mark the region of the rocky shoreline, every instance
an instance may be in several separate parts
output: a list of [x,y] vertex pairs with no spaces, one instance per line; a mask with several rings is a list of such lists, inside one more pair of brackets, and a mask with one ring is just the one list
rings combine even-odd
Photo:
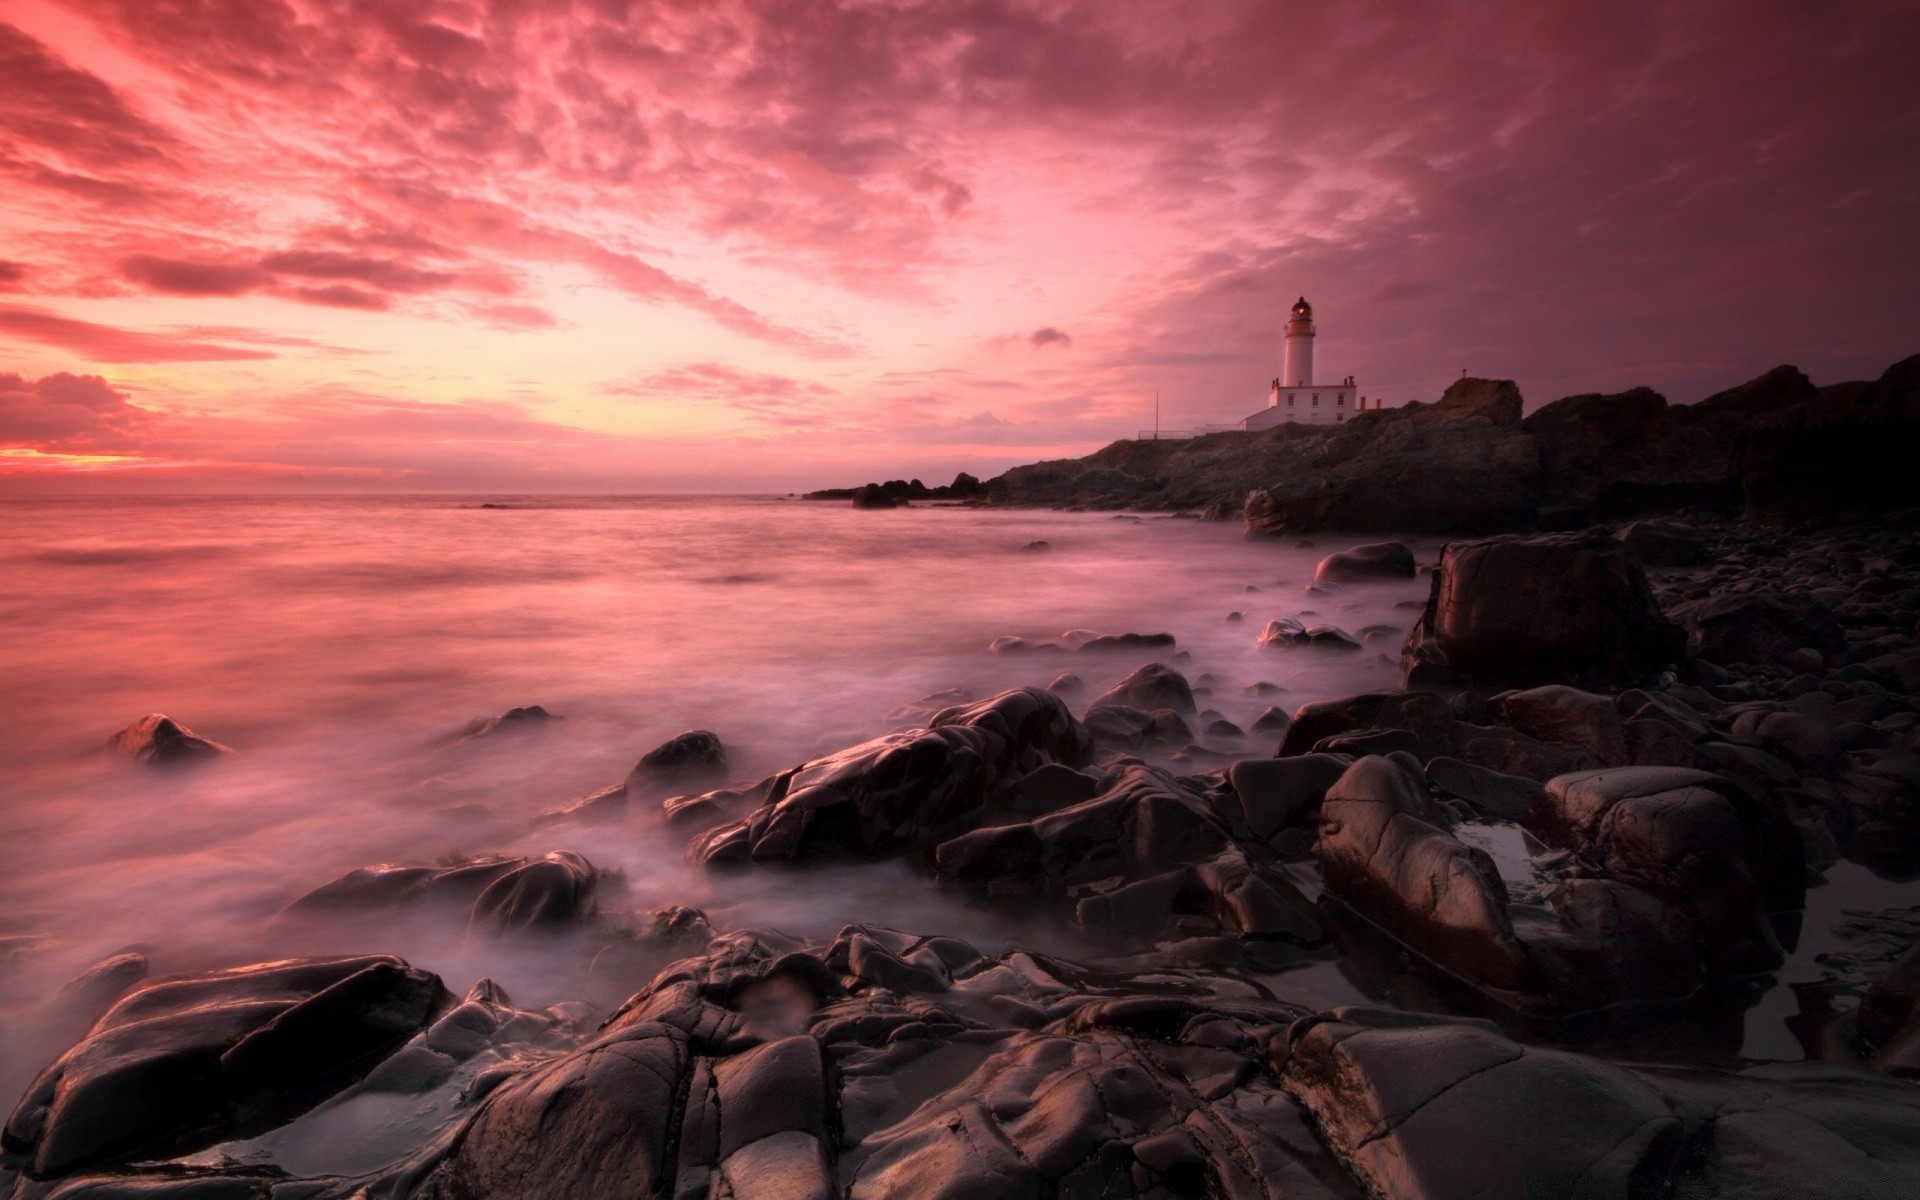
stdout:
[[[1901,880],[1920,876],[1920,540],[1889,522],[1791,530],[1702,515],[1587,530],[1456,541],[1425,567],[1391,542],[1330,554],[1311,588],[1323,594],[1430,571],[1431,594],[1400,650],[1408,689],[1310,701],[1247,732],[1211,724],[1169,638],[1072,638],[1084,651],[1158,656],[1081,708],[1068,680],[930,711],[924,722],[754,782],[727,784],[726,747],[704,731],[678,737],[553,821],[581,827],[583,852],[358,870],[296,900],[286,918],[436,905],[466,913],[471,936],[532,939],[585,933],[610,975],[646,981],[608,1012],[579,1001],[526,1012],[487,980],[455,999],[436,977],[389,956],[282,962],[149,982],[137,953],[102,963],[66,993],[95,1023],[28,1091],[0,1137],[13,1198],[618,1197],[1916,1195],[1920,1178],[1920,908],[1859,915],[1849,955],[1799,994],[1803,1062],[1759,1064],[1740,1058],[1744,1017],[1796,944],[1809,889],[1849,861]],[[815,940],[764,929],[713,929],[700,911],[669,908],[619,926],[585,829],[653,821],[686,835],[690,856],[714,872],[803,871],[836,862],[899,861],[963,902],[1073,931],[1093,950],[1077,959],[868,924]],[[411,1137],[369,1127],[362,1170],[303,1176],[272,1164],[315,1120],[414,1112]],[[151,769],[214,769],[230,751],[157,714],[115,735],[113,749]],[[1353,653],[1361,639],[1302,627],[1262,633],[1277,655]],[[1325,1006],[1295,983],[1335,965],[1372,1003]]]

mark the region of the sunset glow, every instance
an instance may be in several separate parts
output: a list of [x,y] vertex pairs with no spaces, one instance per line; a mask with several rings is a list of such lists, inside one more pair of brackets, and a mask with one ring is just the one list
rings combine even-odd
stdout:
[[1459,372],[1517,379],[1530,402],[1645,383],[1689,401],[1780,361],[1826,382],[1876,373],[1920,324],[1915,278],[1917,10],[1902,4],[1484,5],[1454,12],[1389,4],[465,3],[17,1],[0,28],[0,488],[779,490],[910,474],[937,480],[1090,449],[1149,423],[1156,396],[1170,424],[1234,421],[1263,402],[1287,303],[1305,293],[1320,312],[1322,371],[1360,374],[1387,403],[1434,396]]

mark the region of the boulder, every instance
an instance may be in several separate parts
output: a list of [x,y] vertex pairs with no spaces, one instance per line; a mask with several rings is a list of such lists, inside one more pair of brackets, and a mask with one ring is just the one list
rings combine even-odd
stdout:
[[162,1159],[192,1153],[218,1143],[259,1135],[305,1112],[364,1074],[444,1011],[450,1002],[438,978],[387,955],[358,958],[287,961],[156,981],[137,987],[107,1011],[84,1038],[36,1078],[4,1127],[4,1146],[37,1178],[55,1178],[79,1169],[138,1159]]
[[600,875],[588,861],[573,852],[559,851],[539,857],[485,856],[442,868],[385,864],[356,869],[295,899],[284,910],[291,915],[316,914],[332,911],[370,911],[416,905],[468,908],[469,926],[501,932],[519,932],[569,923],[590,915]]
[[1692,566],[1702,561],[1706,554],[1705,540],[1697,529],[1676,521],[1650,519],[1631,523],[1615,535],[1647,568],[1670,568]]
[[534,727],[554,719],[553,714],[538,704],[512,708],[493,717],[476,719],[468,723],[462,731],[462,737],[477,738]]
[[1704,772],[1676,768],[1630,767],[1570,774],[1552,779],[1528,816],[1527,825],[1544,840],[1597,865],[1607,878],[1637,887],[1683,913],[1692,921],[1709,966],[1731,972],[1762,971],[1778,966],[1784,957],[1767,915],[1799,907],[1804,898],[1805,858],[1798,831],[1783,815],[1763,806],[1727,780]]
[[1724,592],[1676,606],[1672,614],[1685,628],[1689,644],[1707,659],[1720,664],[1734,663],[1765,664],[1775,662],[1803,646],[1827,653],[1842,650],[1846,643],[1841,625],[1826,608],[1802,593],[1770,591]]
[[1416,565],[1411,549],[1402,542],[1382,542],[1357,546],[1325,557],[1317,564],[1314,576],[1315,583],[1359,583],[1414,578]]
[[1498,699],[1495,706],[1511,727],[1537,740],[1579,747],[1594,755],[1602,765],[1622,765],[1627,759],[1625,728],[1612,698],[1556,684],[1508,693]]
[[1428,692],[1409,691],[1363,693],[1310,702],[1299,707],[1292,715],[1276,757],[1287,757],[1308,752],[1324,739],[1342,734],[1378,729],[1404,729],[1417,736],[1430,753],[1443,753],[1452,748],[1454,719],[1444,700]]
[[724,775],[728,765],[725,750],[718,736],[708,731],[696,730],[682,733],[649,751],[640,759],[629,776],[629,785],[642,786]]
[[1019,778],[1047,763],[1080,764],[1091,750],[1091,738],[1057,695],[1036,688],[1024,688],[937,715],[927,728],[886,735],[820,760],[810,761],[776,776],[764,804],[745,820],[718,827],[697,839],[690,853],[707,865],[876,858],[922,850],[980,823],[998,797]]
[[[1287,1033],[1282,1082],[1313,1114],[1327,1141],[1374,1195],[1418,1200],[1454,1197],[1638,1196],[1680,1172],[1687,1141],[1685,1128],[1658,1090],[1620,1067],[1574,1054],[1518,1044],[1486,1025],[1388,1010],[1347,1008],[1301,1022]],[[1499,1152],[1472,1152],[1492,1130],[1498,1130]]]
[[160,766],[200,762],[234,752],[231,748],[200,736],[163,714],[150,714],[118,731],[107,740],[107,751],[144,763]]
[[1871,1052],[1876,1065],[1895,1075],[1911,1079],[1920,1079],[1920,944],[1916,944],[1897,958],[1866,990],[1856,1014],[1856,1028],[1862,1041]]
[[1247,826],[1256,839],[1267,840],[1280,831],[1314,821],[1327,790],[1345,773],[1350,763],[1338,755],[1311,753],[1288,758],[1242,760],[1229,767],[1228,778]]
[[1521,821],[1543,790],[1541,784],[1530,778],[1501,773],[1455,758],[1442,756],[1434,758],[1425,764],[1426,775],[1432,784],[1446,793],[1467,802],[1483,815],[1500,820]]
[[1446,831],[1446,819],[1422,787],[1400,765],[1383,757],[1371,756],[1357,760],[1328,791],[1321,805],[1319,836],[1314,848],[1328,891],[1405,944],[1471,982],[1503,991],[1525,992],[1535,983],[1533,966],[1516,936],[1507,908],[1505,887],[1487,853],[1463,844]]
[[1141,666],[1092,702],[1090,708],[1115,705],[1146,710],[1171,709],[1184,715],[1194,714],[1196,706],[1192,690],[1184,675],[1157,661]]
[[591,912],[599,872],[579,854],[559,850],[536,859],[525,860],[491,881],[475,900],[470,915],[471,923],[501,932],[523,932],[569,924]]
[[1258,644],[1283,648],[1308,646],[1344,650],[1358,650],[1362,645],[1342,630],[1329,624],[1306,626],[1292,618],[1281,618],[1269,622],[1257,637]]
[[1408,636],[1401,660],[1410,682],[1431,679],[1528,688],[1539,684],[1636,682],[1650,677],[1679,660],[1683,647],[1683,633],[1660,614],[1640,564],[1611,539],[1584,534],[1497,538],[1451,543],[1445,548],[1426,609]]

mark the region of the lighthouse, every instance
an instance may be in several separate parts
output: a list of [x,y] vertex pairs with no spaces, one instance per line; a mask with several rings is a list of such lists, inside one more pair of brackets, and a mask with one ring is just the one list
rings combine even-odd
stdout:
[[1313,382],[1313,347],[1315,335],[1311,306],[1302,295],[1293,306],[1285,329],[1284,348],[1284,362],[1281,384],[1285,387],[1310,386]]
[[1312,307],[1302,295],[1290,308],[1285,325],[1282,374],[1271,380],[1266,407],[1239,422],[1243,430],[1261,430],[1288,423],[1311,424],[1340,424],[1369,406],[1357,393],[1355,378],[1349,374],[1335,383],[1317,384],[1314,379],[1313,354],[1316,331]]

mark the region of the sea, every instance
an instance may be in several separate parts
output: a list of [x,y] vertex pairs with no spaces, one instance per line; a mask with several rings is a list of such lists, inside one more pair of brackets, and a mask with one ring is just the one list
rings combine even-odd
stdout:
[[[1429,586],[1426,578],[1310,594],[1315,562],[1350,541],[1248,541],[1237,526],[1176,516],[1035,511],[928,504],[882,511],[787,497],[277,496],[269,497],[0,499],[0,1102],[8,1103],[83,1028],[58,1000],[64,984],[103,956],[134,948],[162,975],[306,955],[392,952],[441,975],[455,992],[490,977],[526,1008],[579,998],[609,1007],[645,979],[608,971],[595,947],[664,904],[700,907],[718,929],[763,925],[807,936],[861,921],[1074,954],[1073,931],[1037,914],[981,910],[930,886],[911,864],[709,873],[685,861],[687,837],[647,810],[595,826],[550,817],[581,796],[622,779],[646,750],[688,729],[718,733],[742,783],[925,719],[948,704],[1076,675],[1075,711],[1145,660],[1167,660],[1194,682],[1203,709],[1246,730],[1267,708],[1398,685],[1397,649]],[[595,933],[501,940],[436,915],[290,920],[288,902],[356,867],[573,849],[607,873]],[[102,752],[113,731],[157,711],[238,752],[199,769],[154,771]],[[1281,616],[1374,631],[1359,650],[1280,650],[1256,644],[1263,624]],[[1172,633],[1176,651],[993,653],[996,637],[1045,642],[1087,633]],[[1760,1058],[1799,1058],[1792,992],[1783,982],[1749,1014],[1749,1048]],[[1203,735],[1184,772],[1275,752],[1274,736]],[[537,703],[557,718],[498,737],[463,738],[469,722]],[[1327,963],[1300,977],[1302,995],[1329,1003],[1369,999]],[[1848,904],[1917,903],[1912,888],[1862,877]],[[1841,902],[1816,892],[1807,927],[1835,921]],[[1788,969],[1818,974],[1818,936]],[[1438,541],[1408,539],[1421,562],[1437,559]]]

